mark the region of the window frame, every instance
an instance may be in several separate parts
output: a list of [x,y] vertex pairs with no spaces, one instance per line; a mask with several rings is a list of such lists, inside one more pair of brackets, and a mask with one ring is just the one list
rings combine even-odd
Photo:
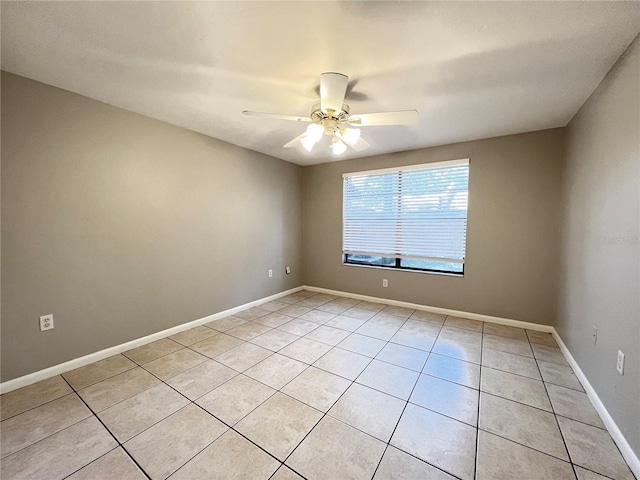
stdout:
[[[445,270],[411,267],[401,266],[403,256],[389,257],[374,253],[344,253],[344,242],[345,210],[344,206],[345,194],[344,179],[356,175],[379,175],[387,173],[391,174],[396,173],[433,168],[434,169],[448,166],[461,165],[465,165],[470,168],[470,158],[460,158],[462,159],[431,162],[423,164],[403,166],[364,171],[358,171],[343,173],[342,206],[343,217],[342,220],[342,233],[343,251],[341,255],[341,261],[344,266],[364,267],[389,270],[422,273],[460,277],[464,277],[467,251],[468,215],[468,196],[469,188],[467,184],[467,205],[465,221],[464,256],[460,264],[462,267],[460,272]],[[380,265],[349,259],[350,256],[355,256],[357,255],[365,255],[381,257],[383,259],[394,260],[393,265]],[[434,258],[424,258],[426,262],[455,263],[450,261],[441,261]],[[469,181],[470,171],[467,174],[467,182]]]

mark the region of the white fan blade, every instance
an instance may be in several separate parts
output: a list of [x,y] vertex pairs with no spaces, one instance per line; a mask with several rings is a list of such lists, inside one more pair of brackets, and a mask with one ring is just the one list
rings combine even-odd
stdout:
[[419,117],[419,114],[417,110],[406,110],[404,111],[400,111],[354,115],[350,116],[347,122],[351,124],[363,126],[388,125],[406,125],[416,123]]
[[328,110],[341,111],[345,98],[348,81],[348,76],[338,73],[329,72],[321,74],[320,90],[321,102],[321,111],[328,114]]
[[270,113],[247,111],[241,112],[246,115],[268,118],[283,120],[303,122],[311,122],[311,119],[308,117],[302,117],[283,115]]
[[289,148],[293,147],[300,142],[300,140],[306,136],[306,132],[305,132],[284,145],[282,146],[285,148]]
[[369,143],[360,136],[355,142],[351,143],[345,139],[343,138],[346,144],[353,148],[355,150],[359,152],[365,150],[371,146]]

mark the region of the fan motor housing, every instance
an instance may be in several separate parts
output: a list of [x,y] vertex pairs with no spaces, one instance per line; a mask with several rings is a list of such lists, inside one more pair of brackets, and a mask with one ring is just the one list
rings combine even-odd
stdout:
[[340,111],[330,110],[326,113],[322,111],[320,103],[319,102],[313,105],[310,117],[313,122],[321,125],[324,127],[326,135],[333,135],[338,128],[340,123],[346,122],[349,117],[349,106],[343,103]]

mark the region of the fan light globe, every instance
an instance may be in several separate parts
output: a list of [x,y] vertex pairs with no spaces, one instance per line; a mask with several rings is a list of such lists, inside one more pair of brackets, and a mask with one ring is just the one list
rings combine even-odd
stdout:
[[305,136],[299,139],[304,148],[310,153],[315,144],[318,141],[308,136]]
[[347,143],[351,144],[355,144],[358,140],[360,137],[361,130],[360,129],[348,128],[344,128],[341,132],[341,138],[344,139]]
[[346,151],[347,147],[345,143],[340,140],[336,138],[334,142],[332,144],[332,153],[335,155],[340,155]]
[[311,139],[315,143],[320,140],[324,132],[324,129],[322,125],[314,123],[312,123],[307,127],[306,132],[307,138]]

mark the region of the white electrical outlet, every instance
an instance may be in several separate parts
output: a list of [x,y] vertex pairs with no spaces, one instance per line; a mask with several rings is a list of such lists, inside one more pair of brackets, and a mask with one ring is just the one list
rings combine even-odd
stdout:
[[286,274],[290,274],[291,273],[291,269],[290,266],[286,266],[285,268],[285,272]]
[[388,287],[388,279],[383,279],[382,286],[384,287]]
[[270,269],[268,271],[268,277],[271,278],[273,277],[273,271],[274,270]]
[[47,314],[49,315],[44,315],[39,317],[40,323],[40,331],[44,331],[46,330],[53,329],[54,325],[53,314]]
[[593,326],[593,341],[594,345],[597,344],[598,330],[599,329],[595,326]]
[[624,361],[625,355],[619,349],[617,356],[617,365],[616,367],[618,372],[622,375],[624,374]]

